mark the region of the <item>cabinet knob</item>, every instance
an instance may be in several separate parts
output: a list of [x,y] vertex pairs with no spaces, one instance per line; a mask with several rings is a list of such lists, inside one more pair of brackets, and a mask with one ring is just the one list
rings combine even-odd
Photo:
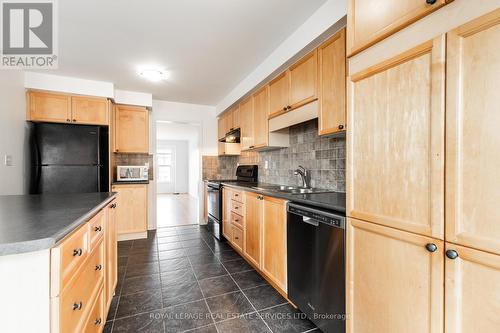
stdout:
[[73,252],[73,256],[81,256],[83,252],[81,248],[77,249],[74,249]]
[[80,301],[79,303],[75,303],[73,304],[73,308],[74,312],[76,310],[81,310],[83,305],[84,304]]
[[100,226],[96,226],[95,229],[96,232],[98,232],[102,231],[102,227]]
[[447,250],[446,252],[446,256],[450,259],[454,260],[455,259],[459,256],[458,252],[457,252],[454,250]]
[[236,237],[235,236],[235,240],[238,240],[240,238]]
[[99,264],[95,266],[95,270],[98,271],[102,270],[102,266],[103,265]]
[[286,109],[289,110],[293,107],[290,106],[287,106]]
[[435,4],[437,0],[426,0],[426,3],[430,5]]
[[235,193],[235,197],[238,197],[240,195],[236,194]]
[[287,106],[285,106],[284,108],[283,106],[283,111],[286,111],[287,110]]
[[429,244],[425,244],[427,245],[425,246],[428,251],[431,252],[431,253],[436,251],[437,250],[437,246],[433,243],[427,243]]
[[95,326],[97,326],[101,324],[102,323],[102,319],[101,318],[97,318],[94,323]]
[[114,203],[111,205],[111,209],[112,207],[113,209],[116,208],[117,204],[116,206],[116,203]]
[[71,120],[70,119],[66,119],[67,122],[71,122]]
[[76,122],[76,119],[71,120],[74,122]]
[[342,130],[343,128],[344,130],[344,125],[338,125],[338,129]]

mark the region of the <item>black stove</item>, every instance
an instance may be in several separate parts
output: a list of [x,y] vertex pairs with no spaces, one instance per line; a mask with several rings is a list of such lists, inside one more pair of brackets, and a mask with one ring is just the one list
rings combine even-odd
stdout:
[[241,165],[237,167],[236,175],[236,179],[224,180],[211,180],[207,181],[207,196],[208,218],[208,222],[207,226],[209,230],[218,240],[222,240],[222,204],[223,200],[222,193],[222,183],[229,183],[234,182],[243,183],[257,183],[258,179],[258,165]]

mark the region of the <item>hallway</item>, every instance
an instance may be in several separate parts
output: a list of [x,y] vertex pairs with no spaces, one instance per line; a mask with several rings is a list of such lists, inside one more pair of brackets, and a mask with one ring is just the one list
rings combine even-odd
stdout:
[[157,194],[157,228],[187,225],[194,224],[198,224],[198,200],[188,194],[181,194],[177,195],[171,194]]

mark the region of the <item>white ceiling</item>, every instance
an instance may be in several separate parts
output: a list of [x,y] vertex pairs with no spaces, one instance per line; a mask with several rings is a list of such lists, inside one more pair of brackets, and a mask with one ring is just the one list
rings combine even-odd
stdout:
[[[54,74],[114,82],[116,88],[151,93],[155,99],[201,104],[214,105],[218,102],[319,8],[327,0],[134,0],[66,0],[59,2],[59,68]],[[167,82],[150,83],[137,75],[138,66],[155,65],[165,68],[171,75]]]

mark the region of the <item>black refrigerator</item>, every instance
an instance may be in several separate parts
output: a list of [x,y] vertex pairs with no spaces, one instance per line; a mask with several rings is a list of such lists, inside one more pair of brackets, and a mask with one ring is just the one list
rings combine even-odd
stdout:
[[108,170],[108,131],[106,127],[83,125],[55,124],[46,123],[32,123],[30,130],[30,145],[31,161],[30,194],[51,193],[74,193],[107,192],[109,179]]

